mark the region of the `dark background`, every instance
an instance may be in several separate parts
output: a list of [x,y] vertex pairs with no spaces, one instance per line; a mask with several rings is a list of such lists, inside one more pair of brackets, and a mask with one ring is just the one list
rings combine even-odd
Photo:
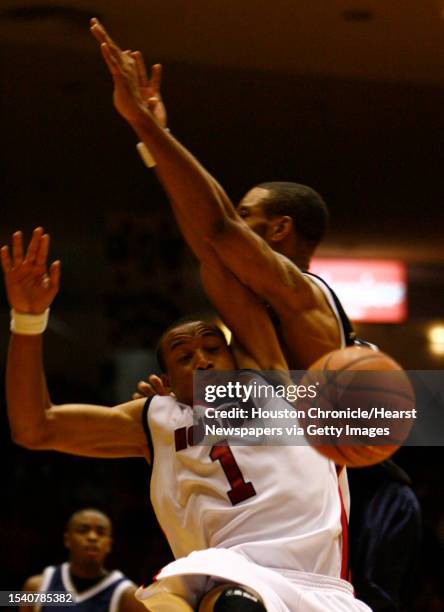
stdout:
[[[328,256],[397,257],[409,265],[409,318],[404,325],[363,325],[358,331],[410,369],[443,369],[444,357],[430,353],[426,332],[431,323],[444,323],[444,267],[442,173],[444,134],[444,27],[438,2],[386,1],[276,2],[175,0],[124,2],[3,1],[0,7],[0,166],[1,170],[0,239],[4,244],[15,229],[22,228],[27,236],[38,223],[52,234],[52,257],[62,259],[62,289],[55,303],[46,342],[48,380],[53,401],[117,402],[141,375],[132,369],[133,360],[147,372],[153,367],[150,350],[161,329],[177,316],[208,309],[196,276],[195,264],[178,233],[167,202],[153,175],[142,166],[135,149],[136,138],[112,108],[110,81],[95,43],[88,34],[88,16],[99,15],[123,46],[141,47],[148,62],[163,61],[165,70],[163,90],[172,131],[222,183],[235,202],[255,183],[270,180],[293,180],[310,184],[323,194],[331,210],[331,229],[319,254]],[[1,417],[2,501],[0,508],[1,589],[18,589],[27,576],[64,559],[61,534],[66,517],[79,506],[96,505],[110,513],[116,524],[116,546],[110,563],[124,569],[137,582],[148,580],[169,557],[148,502],[149,469],[139,460],[94,461],[49,453],[29,452],[11,444],[4,409]],[[410,474],[423,509],[424,533],[417,592],[410,609],[436,611],[444,608],[439,590],[443,580],[444,513],[441,449],[415,448],[398,452],[398,461]],[[4,367],[8,334],[8,306],[3,297],[0,306],[0,365]]]

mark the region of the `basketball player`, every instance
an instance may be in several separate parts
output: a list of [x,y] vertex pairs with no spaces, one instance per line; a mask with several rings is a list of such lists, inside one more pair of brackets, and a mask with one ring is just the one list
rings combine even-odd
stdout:
[[[73,612],[141,612],[145,609],[134,596],[136,586],[118,570],[110,572],[104,567],[105,560],[111,549],[112,543],[112,525],[109,517],[99,510],[88,508],[76,511],[68,521],[64,535],[64,543],[69,552],[69,560],[59,566],[50,566],[44,569],[42,574],[33,576],[27,579],[23,587],[23,591],[40,592],[59,592],[72,593],[75,601]],[[42,604],[37,606],[21,606],[21,612],[33,612],[65,610],[67,606],[57,605],[46,606]]]
[[[229,610],[282,612],[301,611],[369,610],[353,597],[351,586],[339,577],[347,570],[342,527],[344,515],[335,466],[309,446],[230,446],[222,442],[212,447],[195,445],[190,430],[193,426],[193,370],[235,370],[235,359],[220,329],[199,320],[175,325],[162,335],[159,352],[164,366],[163,382],[177,397],[155,397],[148,401],[141,399],[114,407],[74,404],[53,407],[47,391],[42,360],[42,339],[49,308],[58,291],[61,263],[55,262],[46,270],[49,238],[37,227],[25,255],[20,232],[13,234],[11,258],[8,247],[0,249],[8,299],[12,310],[12,331],[7,368],[8,416],[14,441],[28,448],[54,450],[92,457],[144,457],[153,463],[151,497],[156,514],[177,560],[164,568],[151,587],[139,589],[138,596],[152,612],[189,612],[200,606],[201,612]],[[236,322],[223,311],[244,350],[247,343],[255,345],[255,355],[237,350],[238,366],[259,369],[287,369],[269,316],[260,301],[228,272],[215,264],[209,275],[213,299],[221,299],[217,292],[225,292],[227,313],[243,306],[250,312],[250,324],[236,330]]]
[[[327,219],[326,207],[319,195],[309,187],[293,183],[264,183],[252,189],[235,209],[223,189],[181,145],[166,130],[166,115],[160,94],[160,65],[153,66],[152,77],[148,79],[140,53],[121,52],[97,20],[92,20],[92,33],[101,44],[101,50],[114,81],[114,100],[117,110],[130,125],[155,159],[157,175],[168,194],[183,235],[202,264],[215,256],[243,283],[269,305],[286,359],[291,369],[304,369],[327,352],[357,342],[351,325],[338,299],[325,282],[307,272],[310,259],[323,234]],[[361,592],[377,591],[387,593],[383,606],[398,610],[400,576],[403,572],[398,563],[382,564],[373,559],[374,575],[370,581],[361,563],[352,568],[356,577],[366,586]],[[401,497],[392,497],[391,511],[405,517],[419,515],[414,504],[406,515]],[[139,382],[139,390],[143,395],[162,390],[161,380],[151,375],[148,383]],[[417,551],[417,538],[409,538],[417,519],[406,525],[405,535]],[[375,550],[368,530],[359,540],[359,544]],[[399,558],[399,550],[392,546],[385,546],[385,558]],[[236,311],[237,321],[247,321],[249,312]],[[379,536],[387,537],[386,526],[381,523]],[[222,304],[212,299],[217,311]],[[373,577],[383,573],[376,584]],[[408,575],[408,560],[403,574]],[[394,525],[394,531],[399,532],[399,525]]]
[[[184,237],[202,264],[215,257],[246,286],[269,305],[279,331],[282,349],[291,369],[305,369],[328,352],[354,342],[352,329],[340,305],[323,281],[306,273],[312,255],[324,233],[327,221],[327,208],[321,197],[312,188],[294,183],[263,183],[247,193],[236,210],[221,186],[165,129],[166,113],[160,97],[159,84],[159,67],[155,67],[152,79],[148,79],[140,53],[122,52],[97,20],[92,20],[92,33],[101,44],[101,49],[114,81],[114,102],[117,110],[130,125],[152,154],[156,163],[155,170],[170,199],[173,210]],[[247,322],[248,312],[237,312],[238,317]],[[214,304],[217,311],[220,305]]]

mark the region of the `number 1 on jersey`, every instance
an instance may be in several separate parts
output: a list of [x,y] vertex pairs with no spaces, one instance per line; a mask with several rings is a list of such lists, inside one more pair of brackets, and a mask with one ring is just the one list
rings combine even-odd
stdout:
[[211,447],[210,456],[213,462],[219,461],[230,485],[231,489],[227,491],[228,496],[232,504],[235,505],[257,494],[251,482],[245,482],[243,475],[227,442]]

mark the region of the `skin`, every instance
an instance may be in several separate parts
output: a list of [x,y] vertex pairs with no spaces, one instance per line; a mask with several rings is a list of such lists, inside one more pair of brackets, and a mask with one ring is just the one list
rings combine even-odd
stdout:
[[[51,449],[91,457],[119,457],[142,456],[151,461],[142,424],[142,414],[145,398],[111,408],[84,404],[52,405],[46,385],[42,354],[42,335],[31,336],[11,333],[6,379],[8,415],[12,435],[15,442],[30,449]],[[202,268],[202,276],[209,298],[223,305],[221,314],[232,326],[239,339],[235,352],[231,351],[222,337],[203,322],[197,321],[176,326],[165,335],[162,346],[166,369],[161,382],[181,401],[192,404],[192,382],[194,369],[231,370],[236,367],[286,370],[287,366],[270,320],[263,304],[215,259]],[[41,314],[51,305],[59,289],[60,275],[60,262],[55,262],[47,269],[49,238],[41,228],[36,228],[25,253],[21,231],[12,236],[12,255],[8,246],[3,246],[0,252],[7,296],[12,309],[20,313]],[[72,520],[64,538],[76,567],[89,568],[96,567],[110,546],[110,534],[101,517],[91,517],[86,522],[82,516]],[[134,590],[127,589],[120,600],[120,612],[141,612],[140,604],[134,597]],[[25,581],[24,590],[37,591],[41,584],[42,576],[34,576]],[[238,321],[233,313],[245,309],[249,312],[248,325]],[[84,554],[88,554],[89,564],[83,563]]]
[[[340,330],[334,314],[321,290],[301,273],[300,268],[307,268],[312,252],[298,238],[291,218],[283,215],[268,220],[263,214],[260,203],[267,194],[267,190],[255,188],[244,198],[240,215],[220,185],[178,141],[169,134],[157,120],[156,104],[148,105],[141,90],[141,56],[132,52],[123,52],[109,36],[103,25],[92,19],[91,30],[98,43],[114,84],[114,106],[145,144],[156,161],[156,174],[169,197],[173,211],[184,237],[204,267],[212,266],[215,259],[240,282],[260,299],[270,305],[279,319],[281,332],[281,345],[290,367],[294,369],[305,369],[326,353],[340,347]],[[248,311],[237,310],[238,323],[248,325]],[[212,300],[216,310],[220,312],[223,308],[223,298],[218,301]],[[250,210],[249,216],[241,211],[246,208]],[[158,90],[156,99],[159,104],[161,100]]]
[[[45,379],[42,352],[42,335],[24,335],[12,332],[9,347],[6,380],[8,415],[12,436],[15,442],[30,449],[41,450],[55,450],[83,456],[107,458],[128,457],[144,457],[150,462],[149,452],[142,424],[142,413],[145,400],[139,399],[112,407],[85,404],[71,404],[55,405],[51,402]],[[235,330],[237,323],[232,313],[245,307],[250,313],[250,325],[239,327],[238,366],[262,369],[287,369],[276,335],[263,305],[227,271],[216,265],[203,271],[209,297],[217,301],[225,294],[224,315]],[[12,254],[7,245],[1,248],[1,260],[10,307],[19,313],[38,314],[44,312],[52,303],[59,289],[60,273],[60,262],[55,262],[47,269],[49,237],[41,228],[36,228],[25,253],[21,231],[12,236]],[[235,362],[232,354],[219,335],[210,334],[202,321],[181,325],[170,331],[164,339],[164,350],[167,369],[162,382],[184,403],[192,404],[192,382],[194,369],[233,369]],[[251,345],[254,355],[247,353]]]
[[198,370],[207,370],[211,369],[224,370],[231,370],[236,369],[234,358],[225,340],[215,333],[209,326],[202,322],[194,322],[182,325],[170,331],[162,341],[162,351],[167,367],[167,372],[162,377],[164,383],[167,388],[173,389],[177,397],[185,398],[185,403],[191,404],[193,396],[193,371]]
[[64,543],[69,552],[69,559],[73,574],[80,577],[90,578],[107,573],[103,566],[104,560],[111,550],[112,542],[112,528],[110,520],[104,514],[94,511],[86,510],[76,513],[70,520],[64,535]]
[[[112,548],[112,526],[108,517],[99,511],[89,509],[76,512],[71,518],[64,534],[64,543],[69,552],[70,573],[80,578],[95,578],[104,577],[109,573],[104,566],[104,562]],[[121,596],[118,609],[119,612],[143,612],[146,608],[134,597],[135,587],[129,586]],[[30,577],[25,581],[22,590],[36,592],[40,590],[43,579],[43,574]],[[20,612],[30,612],[34,611],[34,606],[20,606]]]

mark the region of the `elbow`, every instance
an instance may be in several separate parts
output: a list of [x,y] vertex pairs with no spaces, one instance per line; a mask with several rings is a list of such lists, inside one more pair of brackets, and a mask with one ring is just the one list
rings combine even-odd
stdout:
[[13,442],[18,445],[29,450],[43,450],[48,447],[45,443],[45,437],[38,432],[26,430],[24,431],[20,431],[12,430],[11,435]]
[[230,236],[233,232],[236,221],[228,217],[223,217],[216,219],[210,223],[206,234],[206,238],[207,242],[212,243],[217,243],[225,239]]

